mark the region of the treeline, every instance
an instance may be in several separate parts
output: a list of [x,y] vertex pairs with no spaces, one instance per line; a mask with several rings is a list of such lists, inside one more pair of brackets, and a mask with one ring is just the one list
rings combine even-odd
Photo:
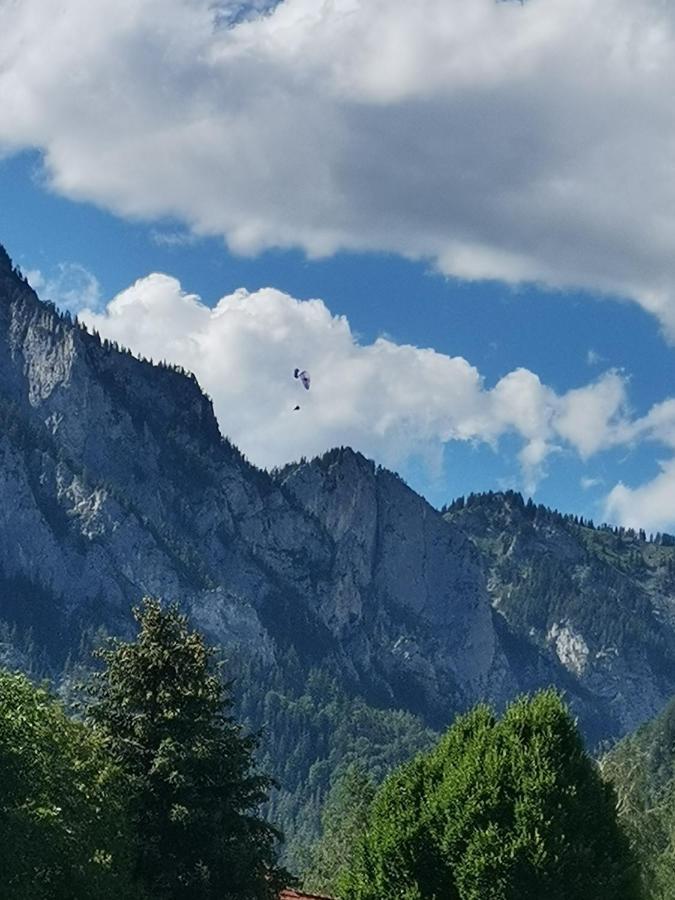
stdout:
[[520,492],[508,490],[503,492],[490,491],[459,496],[450,503],[441,507],[441,514],[452,514],[467,510],[486,508],[493,509],[496,503],[503,504],[521,511],[525,519],[555,522],[561,525],[572,525],[612,534],[629,542],[652,543],[660,546],[675,547],[675,536],[663,532],[647,533],[643,528],[637,529],[615,526],[605,523],[596,525],[592,519],[574,514],[563,513],[540,504],[535,504],[531,497],[525,500]]

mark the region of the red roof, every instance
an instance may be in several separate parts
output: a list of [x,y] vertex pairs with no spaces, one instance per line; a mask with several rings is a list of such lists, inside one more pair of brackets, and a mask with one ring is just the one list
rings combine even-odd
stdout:
[[279,896],[279,900],[332,900],[332,898],[327,897],[324,895],[310,894],[299,892],[291,889],[287,889],[282,891]]

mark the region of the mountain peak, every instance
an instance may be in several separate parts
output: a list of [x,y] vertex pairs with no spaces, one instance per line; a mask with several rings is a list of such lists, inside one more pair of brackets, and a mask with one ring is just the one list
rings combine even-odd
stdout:
[[0,272],[4,274],[9,274],[14,271],[13,266],[11,259],[4,246],[0,242]]

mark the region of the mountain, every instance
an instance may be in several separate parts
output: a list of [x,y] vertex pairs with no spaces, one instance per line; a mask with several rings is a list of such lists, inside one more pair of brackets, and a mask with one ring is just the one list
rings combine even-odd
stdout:
[[347,448],[273,478],[250,465],[220,433],[211,405],[192,376],[165,366],[155,366],[105,342],[40,301],[3,255],[0,259],[0,473],[3,501],[0,523],[0,570],[3,617],[33,631],[57,657],[84,626],[124,629],[130,605],[146,593],[182,602],[199,626],[225,647],[238,647],[270,661],[280,648],[293,646],[305,662],[333,659],[347,682],[389,703],[435,709],[439,718],[510,680],[491,622],[491,611],[477,558],[469,541],[397,478]]
[[590,743],[623,734],[660,708],[675,691],[673,547],[583,526],[507,493],[473,498],[439,513],[390,472],[345,447],[269,474],[252,466],[221,433],[210,403],[191,374],[163,364],[156,365],[98,337],[38,297],[0,247],[0,662],[69,680],[68,671],[97,630],[129,634],[131,606],[148,594],[180,603],[211,641],[222,647],[239,696],[239,712],[254,728],[263,727],[262,759],[283,781],[271,811],[295,836],[310,837],[332,775],[358,757],[377,775],[430,742],[431,730],[446,727],[455,713],[484,698],[501,707],[517,693],[553,683],[564,689]]
[[587,724],[587,734],[600,739],[627,733],[661,709],[673,693],[675,673],[675,539],[665,534],[649,540],[644,532],[601,526],[558,513],[524,499],[516,492],[477,494],[456,501],[444,512],[447,521],[465,531],[481,554],[492,607],[508,626],[510,636],[559,662],[569,679],[555,682],[591,702],[600,718]]

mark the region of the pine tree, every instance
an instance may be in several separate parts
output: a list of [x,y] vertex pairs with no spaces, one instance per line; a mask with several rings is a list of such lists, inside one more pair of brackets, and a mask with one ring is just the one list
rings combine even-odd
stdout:
[[223,683],[214,664],[214,652],[199,633],[190,630],[186,619],[174,605],[164,610],[159,602],[148,598],[134,614],[140,628],[135,642],[114,641],[100,653],[105,668],[92,681],[88,718],[129,780],[133,800],[131,819],[135,837],[135,872],[151,898],[178,900],[261,900],[275,897],[287,876],[275,863],[275,846],[280,835],[256,813],[272,783],[253,769],[254,738],[245,736],[229,714],[230,686]]

